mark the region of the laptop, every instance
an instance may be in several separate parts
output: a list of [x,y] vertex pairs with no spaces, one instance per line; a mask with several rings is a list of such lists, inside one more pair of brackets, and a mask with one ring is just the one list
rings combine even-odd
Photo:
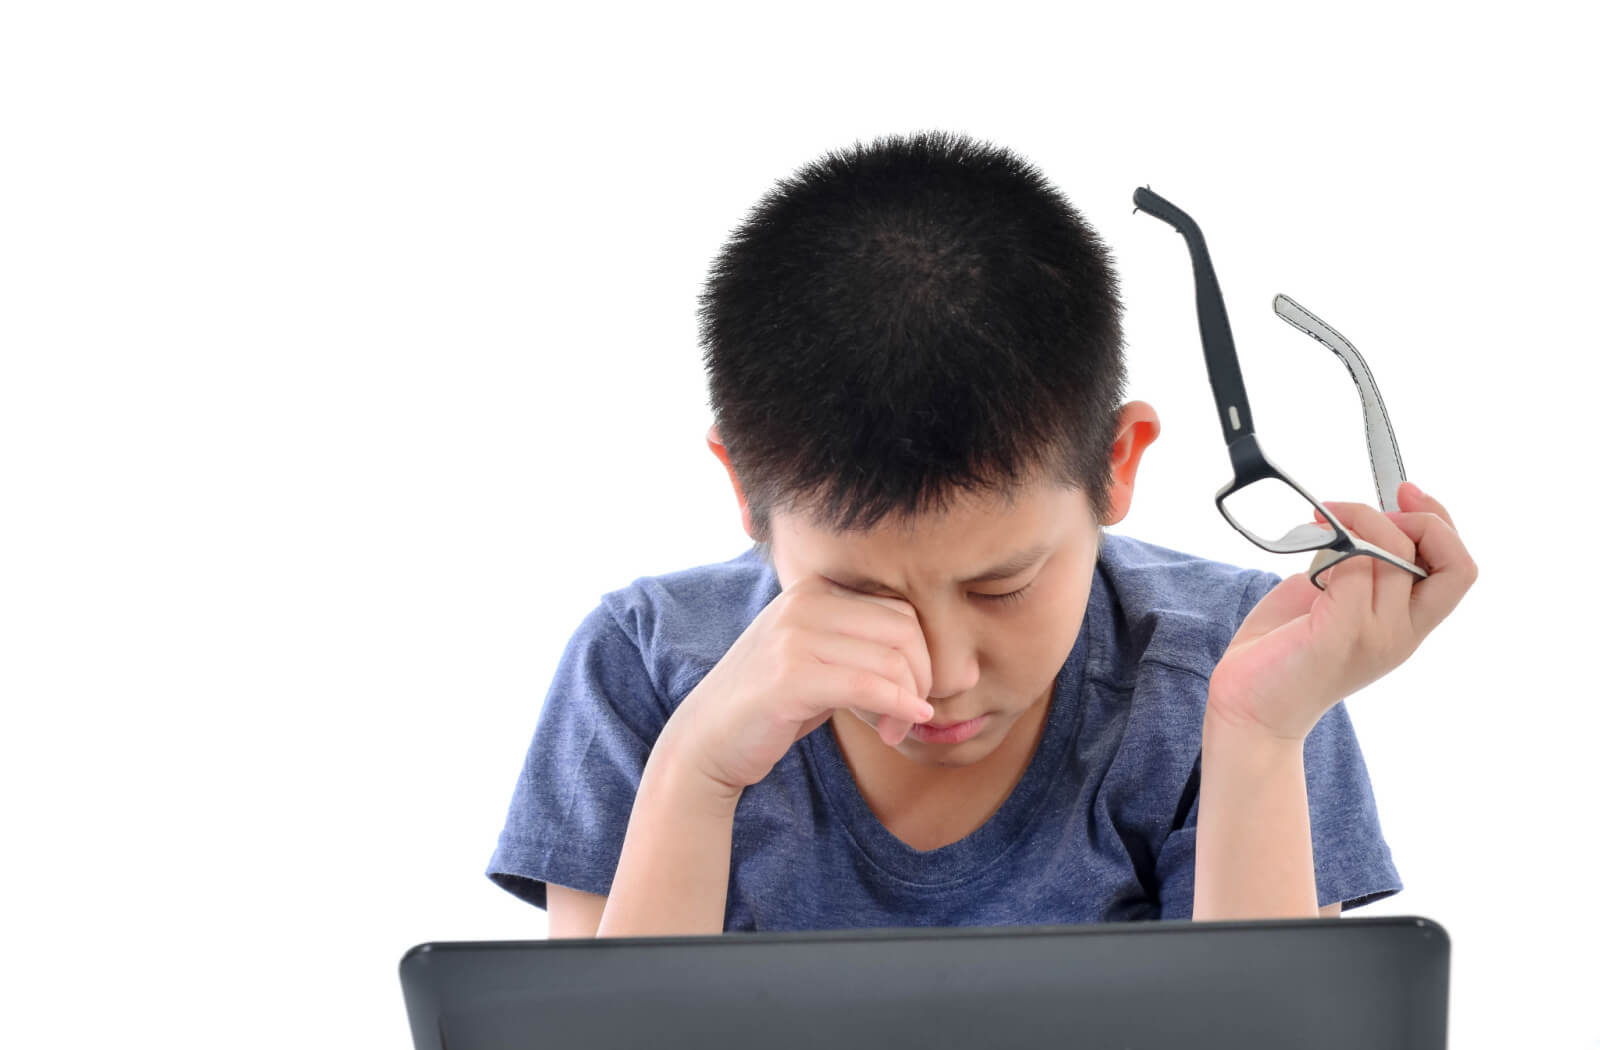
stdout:
[[416,1050],[524,1050],[577,1047],[795,1050],[912,1047],[921,1050],[1012,1048],[1152,1050],[1273,1047],[1445,1050],[1449,943],[1443,927],[1419,916],[1231,922],[1167,921],[1049,926],[896,928],[667,937],[423,943],[407,951],[399,966],[403,993]]

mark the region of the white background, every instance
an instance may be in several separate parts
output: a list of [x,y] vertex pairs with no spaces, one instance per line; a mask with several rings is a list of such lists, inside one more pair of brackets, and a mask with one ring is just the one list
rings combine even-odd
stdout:
[[1128,6],[1125,16],[1061,5],[553,6],[334,2],[272,4],[9,5],[0,25],[0,584],[8,1043],[407,1046],[396,963],[421,940],[540,938],[544,917],[482,876],[554,666],[570,633],[606,590],[745,550],[731,488],[703,441],[709,420],[693,302],[720,242],[771,183],[827,150],[918,128],[962,131],[1013,149],[1043,168],[1112,246],[1125,290],[1132,397],[1152,402],[1164,423],[1120,533],[1285,575],[1305,567],[1248,545],[1213,509],[1229,469],[1200,353],[1188,257],[1174,232],[1130,205],[1144,183],[1195,215],[1210,240],[1264,448],[1323,500],[1374,500],[1355,388],[1334,356],[1272,316],[1272,295],[1287,292],[1355,342],[1380,382],[1410,477],[1447,504],[1482,576],[1409,662],[1349,701],[1405,891],[1354,915],[1424,914],[1451,933],[1453,1047],[1597,1047],[1595,685],[1580,655],[1590,645],[1596,258],[1593,33],[1561,6],[1524,3],[1494,18],[1459,8]]

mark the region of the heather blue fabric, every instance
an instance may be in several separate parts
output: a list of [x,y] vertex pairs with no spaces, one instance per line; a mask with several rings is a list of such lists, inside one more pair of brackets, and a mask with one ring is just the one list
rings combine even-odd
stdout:
[[[1107,531],[1082,630],[1056,682],[1044,734],[1023,777],[996,813],[969,837],[932,851],[918,851],[895,838],[867,808],[827,723],[798,742],[763,781],[745,790],[736,810],[725,930],[784,930],[858,927],[1045,924],[1191,917],[1201,732],[1209,676],[1245,615],[1282,577],[1189,555]],[[547,882],[605,895],[614,875],[637,787],[650,747],[677,704],[694,688],[781,587],[754,547],[728,561],[637,580],[605,595],[568,641],[547,696],[487,874],[497,885],[542,908]],[[1390,895],[1403,888],[1381,830],[1363,757],[1343,702],[1324,715],[1305,742],[1305,763],[1319,906],[1341,900],[1346,910]]]

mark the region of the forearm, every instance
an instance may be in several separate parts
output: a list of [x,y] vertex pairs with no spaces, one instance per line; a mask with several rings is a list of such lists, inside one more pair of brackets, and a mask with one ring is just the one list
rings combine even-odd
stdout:
[[711,784],[679,760],[670,724],[657,741],[643,772],[613,882],[596,936],[645,936],[723,933],[731,858],[734,812],[739,797]]
[[1304,741],[1282,740],[1228,725],[1207,714],[1202,735],[1202,768],[1197,827],[1193,920],[1317,917],[1318,911],[1304,765]]

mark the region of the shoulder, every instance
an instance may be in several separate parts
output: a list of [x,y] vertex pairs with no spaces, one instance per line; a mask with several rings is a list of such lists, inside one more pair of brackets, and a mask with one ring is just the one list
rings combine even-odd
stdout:
[[638,577],[624,587],[605,593],[593,616],[605,615],[632,642],[658,690],[673,706],[711,670],[759,613],[781,590],[774,573],[753,546],[730,560],[655,575]]
[[1104,586],[1117,649],[1118,679],[1131,680],[1140,664],[1153,663],[1208,679],[1246,615],[1283,577],[1268,571],[1234,565],[1161,546],[1129,536],[1106,532],[1097,568]]

